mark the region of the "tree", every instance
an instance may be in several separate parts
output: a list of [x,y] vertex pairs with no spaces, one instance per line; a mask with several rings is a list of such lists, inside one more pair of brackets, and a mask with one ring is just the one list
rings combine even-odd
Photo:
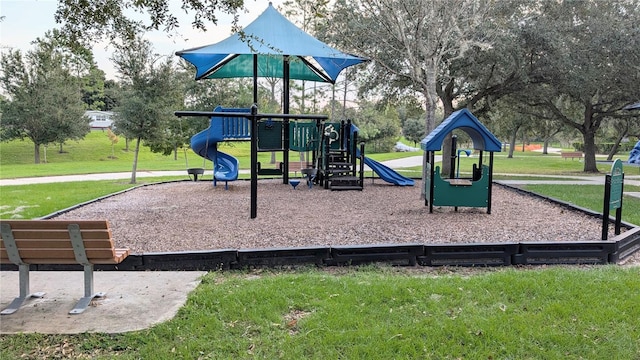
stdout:
[[114,125],[125,137],[135,140],[134,156],[131,179],[131,183],[136,183],[136,175],[139,150],[143,141],[154,151],[164,151],[168,143],[172,144],[170,140],[171,135],[170,122],[177,122],[172,112],[183,103],[182,90],[176,84],[172,58],[163,59],[154,54],[150,42],[137,38],[130,43],[119,46],[112,59],[122,79],[123,85],[123,96],[116,110]]
[[530,19],[523,24],[522,41],[529,52],[530,62],[530,85],[526,90],[526,100],[529,104],[550,112],[556,120],[579,131],[583,138],[585,158],[583,171],[588,172],[598,172],[595,159],[596,148],[595,143],[596,135],[605,120],[615,118],[624,119],[633,116],[621,110],[624,106],[640,98],[640,33],[639,23],[640,7],[635,0],[613,0],[605,2],[564,0],[560,1],[539,1],[530,10]]
[[87,75],[83,77],[82,98],[83,101],[86,105],[88,110],[97,110],[106,111],[105,78],[105,72],[92,65]]
[[425,136],[423,122],[418,118],[408,118],[405,122],[402,128],[403,134],[407,140],[414,142],[414,146],[417,146],[417,143],[421,141]]
[[106,37],[112,41],[118,39],[125,41],[132,41],[139,35],[147,31],[161,29],[168,33],[174,32],[180,25],[179,20],[174,14],[180,11],[195,13],[191,24],[194,28],[206,30],[207,24],[217,24],[217,16],[221,13],[232,14],[237,22],[237,11],[243,7],[243,1],[235,0],[182,0],[178,9],[177,3],[171,0],[120,0],[98,1],[58,0],[58,7],[55,14],[56,21],[63,24],[61,31],[74,44],[88,44]]
[[386,152],[391,151],[397,140],[400,134],[400,122],[395,108],[379,103],[377,104],[369,102],[363,101],[359,105],[359,109],[353,120],[355,124],[359,129],[359,139],[363,141],[369,145],[369,151],[380,152]]
[[[497,32],[490,16],[496,13],[494,9],[501,2],[470,0],[440,1],[419,0],[403,1],[396,0],[350,1],[341,0],[336,2],[332,19],[334,40],[373,60],[363,86],[365,90],[388,97],[400,98],[418,93],[422,95],[425,110],[424,133],[428,134],[435,128],[438,99],[443,102],[445,118],[454,111],[453,104],[463,104],[472,107],[471,102],[465,103],[460,97],[463,92],[469,92],[468,100],[476,102],[501,88],[495,88],[494,83],[505,79],[478,82],[470,87],[468,77],[452,71],[456,66],[460,69],[469,53],[479,53],[490,49]],[[492,67],[466,63],[489,72]],[[445,162],[442,169],[443,173],[451,172],[449,164]],[[451,149],[445,142],[443,149],[447,154]],[[349,28],[350,32],[342,32],[343,28]],[[456,76],[460,76],[460,81],[455,81]],[[501,10],[507,6],[498,6]],[[428,162],[425,153],[424,162]],[[494,71],[494,78],[499,73]]]
[[91,61],[88,51],[73,51],[61,45],[56,31],[46,33],[44,38],[36,40],[34,49],[26,52],[25,56],[18,50],[6,52],[0,60],[0,64],[3,70],[0,76],[0,84],[9,97],[2,110],[2,140],[28,138],[34,143],[34,163],[40,163],[40,146],[52,143],[62,143],[67,140],[83,138],[89,131],[89,121],[84,115],[84,105],[81,98],[81,80],[74,74],[82,75],[90,65]]
[[105,80],[104,83],[104,101],[103,99],[104,104],[103,111],[111,111],[117,106],[120,96],[120,91],[121,91],[119,83],[118,83],[113,80]]
[[115,144],[118,143],[119,139],[117,135],[109,128],[107,130],[107,138],[108,136],[110,143],[111,141],[111,151],[112,153],[110,157],[109,155],[109,158],[114,159],[116,159],[115,152]]
[[[335,5],[332,21],[334,25],[334,40],[374,60],[367,86],[371,89],[376,89],[400,95],[407,89],[421,93],[425,102],[425,133],[430,133],[435,126],[435,114],[438,98],[436,87],[438,76],[445,59],[451,60],[463,56],[472,45],[484,46],[473,36],[477,28],[485,19],[487,11],[486,2],[471,0],[440,1],[420,0],[401,1],[396,0],[352,1],[338,0]],[[341,31],[347,27],[349,32]]]

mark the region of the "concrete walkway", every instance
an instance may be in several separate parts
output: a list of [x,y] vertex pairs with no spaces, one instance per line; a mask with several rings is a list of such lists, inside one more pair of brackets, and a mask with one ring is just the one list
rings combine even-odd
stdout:
[[[189,293],[196,288],[205,272],[199,271],[136,272],[110,271],[96,271],[94,277],[95,292],[106,292],[105,298],[95,299],[83,313],[71,316],[69,312],[84,293],[84,284],[83,271],[31,271],[30,276],[30,287],[32,292],[46,292],[44,297],[27,300],[18,311],[10,315],[0,315],[0,334],[31,333],[58,334],[72,334],[88,332],[119,333],[144,329],[171,319],[185,303]],[[18,271],[1,271],[0,276],[0,283],[2,287],[0,294],[0,308],[6,307],[19,293]]]
[[[131,172],[119,172],[117,173],[86,174],[55,176],[22,178],[10,179],[0,179],[0,186],[13,185],[22,185],[51,183],[81,181],[114,180],[121,179],[131,179]],[[395,169],[422,165],[422,156],[414,156],[410,157],[382,162],[385,165]],[[171,176],[183,176],[187,179],[186,169],[178,171],[136,171],[136,178]],[[205,170],[204,176],[212,177],[212,170]],[[249,174],[250,170],[241,169],[239,174]],[[438,161],[441,159],[435,159]]]
[[[595,175],[574,175],[570,176],[558,175],[540,175],[506,174],[496,173],[495,175],[507,176],[513,178],[506,180],[496,180],[496,183],[508,185],[596,185],[600,185],[604,184],[605,178],[605,174]],[[132,176],[130,172],[120,172],[118,173],[86,174],[43,177],[20,178],[14,179],[0,179],[0,186],[13,185],[22,185],[63,182],[128,179]],[[422,155],[417,155],[403,158],[385,161],[381,163],[393,169],[399,169],[411,167],[422,166],[423,159]],[[171,176],[184,176],[186,180],[188,176],[184,170],[178,171],[137,171],[136,178]],[[630,175],[631,172],[627,171],[625,175],[625,185],[629,185],[640,186],[640,175]],[[518,177],[552,178],[549,180],[542,180],[518,179]],[[625,192],[626,195],[632,196],[640,198],[640,192]],[[211,177],[213,172],[206,169],[204,176]],[[248,174],[249,170],[240,170],[240,174]],[[436,156],[436,161],[441,161],[441,156]],[[366,172],[371,170],[365,166]]]

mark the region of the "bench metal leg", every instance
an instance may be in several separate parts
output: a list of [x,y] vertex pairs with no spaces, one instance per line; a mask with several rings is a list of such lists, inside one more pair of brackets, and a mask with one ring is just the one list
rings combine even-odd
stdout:
[[19,266],[19,297],[17,297],[4,309],[0,313],[3,315],[7,315],[15,313],[22,305],[27,299],[34,298],[41,298],[46,294],[43,292],[38,292],[29,294],[29,264],[24,264]]
[[68,314],[79,314],[84,312],[94,298],[102,298],[106,296],[106,292],[93,293],[93,264],[88,265],[84,265],[84,296],[79,300],[75,306]]

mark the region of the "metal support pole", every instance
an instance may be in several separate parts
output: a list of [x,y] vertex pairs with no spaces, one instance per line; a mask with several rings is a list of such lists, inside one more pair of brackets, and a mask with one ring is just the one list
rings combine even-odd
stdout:
[[[489,174],[487,194],[488,198],[487,209],[487,214],[491,214],[492,196],[492,182],[494,157],[494,153],[490,151],[489,166]],[[482,152],[480,152],[480,159],[482,159]],[[482,169],[480,166],[480,170],[482,173]]]
[[455,162],[457,155],[456,157],[457,140],[457,136],[453,134],[452,138],[451,147],[450,168],[451,170],[449,178],[453,179],[455,175],[456,171],[455,172],[456,166],[456,162]]
[[250,218],[253,219],[257,217],[257,187],[258,177],[257,164],[258,160],[257,145],[257,130],[258,126],[257,121],[258,107],[256,103],[251,106],[251,152],[251,203]]
[[[290,90],[289,85],[290,73],[289,56],[285,55],[283,58],[283,114],[289,114],[290,110]],[[283,180],[283,184],[287,184],[289,180],[289,119],[283,119],[283,124],[284,132],[283,136],[285,140],[284,141],[283,161],[284,163]]]
[[603,212],[602,235],[601,240],[608,240],[608,229],[610,209],[610,204],[611,182],[611,175],[607,174],[605,176],[605,184],[604,197]]

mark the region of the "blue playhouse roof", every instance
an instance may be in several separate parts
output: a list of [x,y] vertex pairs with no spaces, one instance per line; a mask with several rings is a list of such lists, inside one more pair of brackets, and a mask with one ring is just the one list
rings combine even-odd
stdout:
[[453,113],[446,119],[435,129],[421,141],[421,149],[425,151],[436,151],[441,150],[443,141],[446,135],[455,129],[460,129],[467,133],[472,138],[474,149],[477,150],[493,152],[501,152],[502,144],[468,109],[462,109]]

